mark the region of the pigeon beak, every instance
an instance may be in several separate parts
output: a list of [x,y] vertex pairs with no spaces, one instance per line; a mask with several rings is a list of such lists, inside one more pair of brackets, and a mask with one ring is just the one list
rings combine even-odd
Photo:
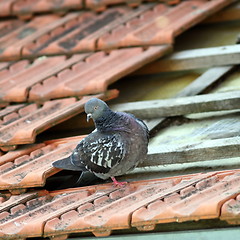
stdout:
[[90,113],[88,114],[87,115],[87,122],[89,122],[89,119],[92,118],[92,114]]

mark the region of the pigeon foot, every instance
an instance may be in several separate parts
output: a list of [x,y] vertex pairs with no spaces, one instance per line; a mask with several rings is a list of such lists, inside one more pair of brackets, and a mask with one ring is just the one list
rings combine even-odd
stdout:
[[123,187],[128,184],[126,183],[128,182],[118,182],[115,177],[111,177],[112,180],[115,187]]

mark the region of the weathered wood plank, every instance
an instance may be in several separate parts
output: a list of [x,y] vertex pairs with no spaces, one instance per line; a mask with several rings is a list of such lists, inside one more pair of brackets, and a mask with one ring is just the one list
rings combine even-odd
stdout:
[[160,165],[171,164],[192,162],[214,160],[226,158],[230,158],[239,157],[240,141],[240,137],[239,137],[225,138],[221,139],[209,140],[201,142],[191,145],[181,145],[177,144],[175,145],[171,145],[167,144],[162,146],[156,147],[149,147],[148,156],[146,161],[138,166],[140,167],[155,166]]
[[219,47],[205,48],[189,50],[182,51],[174,53],[169,56],[149,64],[134,73],[134,74],[138,75],[147,74],[153,74],[163,72],[186,70],[205,68],[215,67],[216,66],[235,65],[240,63],[240,45],[235,45],[223,46]]
[[[177,94],[174,98],[180,97],[193,96],[199,94],[214,83],[219,80],[232,70],[235,66],[221,66],[223,67],[218,67],[212,68],[203,73],[201,76],[196,79],[190,84]],[[152,131],[164,123],[167,119],[165,118],[159,118],[155,119],[151,119],[145,120],[146,123],[151,133],[151,131]]]
[[207,88],[217,81],[234,68],[234,66],[220,66],[222,67],[217,67],[211,68],[205,72],[200,76],[196,79],[190,84],[177,94],[175,97],[184,97],[197,95],[204,91]]
[[115,110],[129,112],[135,115],[140,118],[145,119],[184,115],[186,114],[195,113],[226,110],[240,109],[240,91],[235,91],[231,92],[208,94],[186,97],[161,100],[142,101],[123,104],[118,104],[114,105],[113,109]]

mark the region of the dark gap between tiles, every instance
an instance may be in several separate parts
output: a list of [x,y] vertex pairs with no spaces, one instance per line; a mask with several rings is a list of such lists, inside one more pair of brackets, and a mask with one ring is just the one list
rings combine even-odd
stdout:
[[[92,174],[90,173],[84,173],[84,176],[82,176],[81,175],[81,172],[73,171],[63,170],[58,173],[48,178],[47,179],[44,188],[45,189],[49,191],[60,190],[70,188],[74,188],[87,186],[105,183],[107,182],[103,180],[98,178]],[[81,177],[81,179],[80,180],[80,175]]]

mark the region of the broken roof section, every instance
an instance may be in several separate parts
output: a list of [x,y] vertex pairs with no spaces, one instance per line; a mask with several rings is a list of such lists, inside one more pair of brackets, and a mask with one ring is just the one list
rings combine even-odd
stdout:
[[[36,15],[29,22],[19,19],[1,21],[2,34],[9,57],[20,58],[24,56],[34,57],[40,54],[52,54],[59,53],[64,55],[69,52],[61,50],[59,43],[64,40],[72,55],[64,56],[42,57],[36,60],[22,60],[0,63],[1,106],[8,105],[0,111],[0,145],[2,150],[9,150],[20,144],[33,143],[38,133],[83,111],[83,102],[98,93],[105,100],[118,96],[116,91],[105,92],[110,84],[147,63],[164,55],[171,49],[173,39],[187,28],[198,22],[207,15],[231,2],[229,1],[190,1],[174,1],[177,5],[170,6],[162,3],[146,3],[148,1],[135,1],[144,3],[133,10],[129,6],[110,7],[103,14],[87,11],[68,13],[61,17],[56,15]],[[51,192],[44,190],[36,191],[35,187],[46,187],[45,182],[53,179],[59,170],[52,167],[52,162],[68,155],[82,137],[73,139],[52,141],[31,145],[22,146],[6,153],[0,152],[0,187],[1,191],[0,202],[0,236],[4,238],[51,237],[57,239],[66,239],[70,233],[92,232],[96,236],[108,236],[113,230],[126,229],[148,231],[163,223],[194,221],[202,219],[222,219],[234,224],[239,222],[239,189],[240,183],[239,170],[215,172],[159,179],[159,171],[155,174],[155,179],[129,183],[124,189],[113,188],[112,183]],[[237,149],[239,149],[239,141],[237,137],[239,126],[238,118],[224,118],[229,124],[228,129],[224,124],[224,132],[221,119],[209,121],[203,126],[203,121],[199,122],[200,130],[194,128],[188,135],[184,133],[178,138],[174,124],[165,131],[175,132],[170,138],[175,145],[170,144],[166,135],[162,134],[161,151],[149,151],[148,160],[140,167],[155,166],[164,163],[173,163],[173,155],[178,163],[200,160],[216,160],[225,156],[237,158]],[[210,94],[204,96],[181,99],[186,103],[193,101],[191,109],[195,109],[205,103],[208,97],[215,97],[212,102],[207,102],[208,110],[218,110],[219,103],[228,103],[225,110],[238,110],[239,91],[234,93]],[[209,70],[176,95],[184,97],[199,94],[218,80],[222,76],[232,70],[233,66]],[[93,51],[98,50],[100,45],[104,49],[121,47],[119,49],[82,53],[74,53],[82,50],[82,44],[78,45],[77,36],[81,36],[79,42],[91,43],[85,47]],[[165,25],[157,26],[153,22],[161,17],[153,14],[161,9],[167,10],[162,19]],[[176,112],[180,109],[178,100],[174,100],[175,107],[174,115],[190,113],[187,105],[184,111]],[[161,31],[166,33],[166,38],[171,40],[170,44],[161,45]],[[196,144],[192,135],[196,138],[196,132],[198,137],[210,140]],[[87,32],[77,32],[81,20]],[[190,128],[192,123],[188,118],[188,122],[178,128]],[[110,6],[114,1],[97,1],[106,4],[103,6]],[[91,23],[95,28],[97,24],[93,18],[97,19],[101,27],[91,29]],[[155,115],[153,121],[159,125],[159,115]],[[124,39],[132,41],[129,48]],[[165,114],[166,118],[173,115],[173,108],[170,114]],[[150,39],[147,35],[153,31],[154,35]],[[203,135],[209,130],[212,135]],[[111,23],[104,25],[104,21],[112,21]],[[83,15],[89,21],[84,23]],[[179,145],[180,140],[188,142]],[[36,6],[40,3],[45,1],[36,1]],[[208,9],[203,14],[204,6]],[[215,8],[207,8],[216,4]],[[187,8],[188,3],[193,9]],[[28,1],[21,1],[23,5]],[[131,1],[118,1],[126,3]],[[227,151],[226,155],[221,153]],[[89,3],[94,1],[84,1]]]
[[[162,56],[170,51],[174,37],[203,19],[232,2],[224,0],[206,1],[193,0],[180,2],[176,5],[172,6],[161,3],[148,3],[140,5],[134,9],[127,6],[113,7],[99,14],[89,11],[75,12],[69,13],[61,17],[53,14],[36,16],[29,21],[15,19],[11,20],[7,19],[0,23],[1,35],[0,39],[1,59],[16,59],[28,56],[33,57],[44,54],[64,54],[65,56],[44,57],[34,60],[21,60],[14,62],[1,62],[0,78],[0,100],[2,109],[0,143],[1,149],[6,151],[15,148],[15,145],[33,143],[37,134],[83,111],[83,105],[88,97],[83,97],[92,94],[99,94],[106,100],[117,96],[116,92],[104,97],[109,85],[146,64]],[[77,54],[67,57],[65,55],[83,51],[93,51],[118,47],[122,49]],[[25,102],[21,105],[3,107],[12,102]],[[35,101],[32,105],[26,103]],[[73,98],[60,99],[64,97],[71,97]],[[15,4],[16,0],[11,2]]]

